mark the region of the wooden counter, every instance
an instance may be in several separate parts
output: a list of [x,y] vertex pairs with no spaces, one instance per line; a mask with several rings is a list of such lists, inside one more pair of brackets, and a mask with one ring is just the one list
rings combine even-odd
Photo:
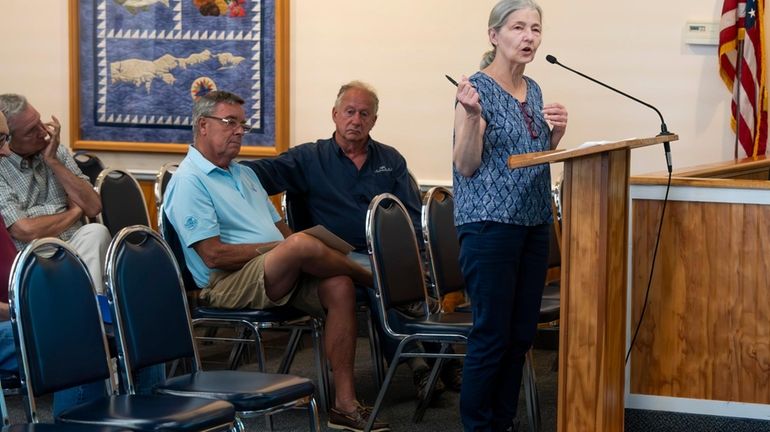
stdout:
[[[763,157],[703,166],[678,171],[672,181],[647,308],[627,369],[626,407],[752,418],[770,420],[770,183],[766,180],[746,180],[754,175],[767,179],[770,162]],[[630,181],[630,219],[627,341],[631,339],[643,305],[667,179],[662,176],[633,176]]]

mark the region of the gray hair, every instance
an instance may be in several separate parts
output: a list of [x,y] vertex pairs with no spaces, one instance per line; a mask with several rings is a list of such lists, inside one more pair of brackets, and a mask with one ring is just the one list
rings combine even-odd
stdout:
[[0,94],[0,110],[5,116],[10,128],[10,124],[13,117],[26,110],[29,105],[27,100],[24,96],[17,94],[9,94]]
[[342,85],[338,92],[337,97],[335,101],[334,107],[339,109],[342,99],[343,95],[349,90],[353,89],[357,89],[362,90],[369,94],[372,98],[374,102],[374,114],[376,115],[378,111],[379,99],[375,90],[372,86],[364,82],[357,80],[355,80],[343,85]]
[[213,114],[218,104],[223,103],[233,105],[242,105],[245,103],[244,99],[237,95],[226,91],[212,91],[200,97],[194,102],[193,109],[193,133],[194,137],[197,136],[198,130],[198,126],[200,118]]
[[[502,27],[511,13],[524,9],[533,9],[537,11],[542,22],[543,13],[541,7],[533,0],[500,0],[491,10],[488,23],[488,30],[493,29],[498,32]],[[497,47],[493,46],[492,49],[484,53],[480,65],[480,69],[486,68],[495,58]]]

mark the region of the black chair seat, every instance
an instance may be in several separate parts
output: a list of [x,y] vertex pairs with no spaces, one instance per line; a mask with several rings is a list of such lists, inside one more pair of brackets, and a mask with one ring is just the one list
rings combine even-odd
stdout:
[[314,392],[314,384],[308,379],[290,375],[260,373],[226,370],[203,371],[169,379],[155,391],[159,393],[182,396],[193,396],[197,397],[224,400],[233,404],[238,412],[247,411],[261,411],[294,402]]
[[558,298],[557,299],[543,298],[541,304],[539,319],[539,323],[545,323],[554,321],[560,319],[560,302]]
[[282,306],[273,308],[259,310],[257,309],[227,309],[207,307],[197,307],[193,309],[191,314],[193,319],[198,319],[202,318],[211,319],[236,320],[245,320],[251,322],[282,322],[295,320],[307,317],[307,314],[297,309],[290,306]]
[[560,296],[560,283],[558,281],[545,285],[542,298],[545,299],[552,299],[559,300]]
[[198,398],[155,395],[150,396],[134,395],[120,395],[111,397],[106,397],[79,405],[63,412],[57,417],[57,421],[69,424],[76,423],[83,424],[117,426],[134,430],[152,431],[159,430],[194,431],[209,430],[228,430],[235,415],[234,405],[224,401]]
[[34,423],[32,424],[18,424],[9,426],[2,429],[2,432],[124,432],[131,431],[129,429],[114,427],[107,427],[87,425],[71,424],[54,424]]
[[393,313],[391,312],[390,316],[399,315],[396,326],[400,326],[403,331],[408,334],[427,333],[451,333],[460,334],[466,336],[469,334],[472,324],[472,318],[470,314],[454,312],[452,313],[437,313],[429,315],[426,319],[415,319],[402,314],[399,312]]

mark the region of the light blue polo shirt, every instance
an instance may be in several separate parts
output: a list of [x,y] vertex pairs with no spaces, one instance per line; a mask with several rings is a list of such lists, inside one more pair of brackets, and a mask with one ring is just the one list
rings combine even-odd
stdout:
[[208,268],[191,246],[199,241],[218,236],[223,243],[236,244],[269,242],[282,240],[283,236],[274,224],[281,219],[253,170],[231,161],[227,170],[217,167],[209,161],[194,147],[190,146],[187,154],[170,180],[163,200],[165,213],[177,232],[184,247],[185,260],[198,286],[203,288],[207,286],[212,269]]

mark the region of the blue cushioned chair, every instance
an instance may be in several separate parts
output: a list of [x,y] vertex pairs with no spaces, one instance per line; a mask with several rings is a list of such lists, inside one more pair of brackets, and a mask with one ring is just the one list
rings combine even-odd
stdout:
[[[369,419],[368,429],[373,424],[398,364],[402,358],[421,357],[436,359],[428,384],[430,391],[418,405],[414,420],[420,420],[430,398],[443,358],[462,358],[464,354],[447,352],[450,344],[465,344],[472,325],[471,315],[467,313],[431,313],[428,309],[428,294],[424,279],[420,255],[413,226],[406,209],[393,194],[381,194],[373,199],[367,212],[366,231],[368,247],[372,262],[378,302],[376,306],[387,335],[398,340],[399,344],[388,370]],[[439,353],[403,352],[405,345],[413,341],[432,342],[442,344]],[[397,307],[409,304],[422,301],[426,306],[423,317],[411,317],[399,311]]]
[[10,425],[9,414],[5,400],[5,390],[3,387],[0,392],[0,420],[2,423],[2,428],[0,432],[126,432],[130,430],[116,427],[69,424],[54,424],[36,423],[18,424]]
[[111,379],[113,375],[101,315],[87,268],[70,246],[57,239],[47,238],[33,241],[17,257],[13,264],[10,290],[11,318],[16,333],[22,382],[25,386],[28,415],[31,422],[38,423],[35,398],[60,390],[88,383],[104,381],[107,396],[92,400],[63,411],[56,419],[57,423],[110,426],[143,431],[169,430],[182,431],[226,431],[233,427],[235,416],[234,407],[225,401],[161,395],[153,396],[117,395]]
[[157,393],[227,400],[234,405],[238,416],[242,418],[278,412],[306,402],[312,430],[318,430],[318,415],[314,395],[314,386],[310,380],[295,376],[231,370],[203,371],[192,333],[190,317],[180,270],[169,246],[156,232],[144,226],[138,225],[122,229],[112,240],[106,258],[106,279],[107,291],[116,325],[116,332],[121,369],[130,392],[133,387],[133,372],[141,368],[179,359],[191,360],[193,373],[174,377],[155,388]]
[[[322,411],[328,411],[330,390],[323,341],[323,326],[321,320],[312,317],[290,306],[283,306],[265,309],[224,309],[194,305],[191,309],[193,327],[200,325],[227,326],[242,329],[254,336],[253,340],[241,338],[222,338],[203,336],[198,336],[197,340],[223,340],[234,342],[240,346],[245,342],[253,342],[259,357],[260,371],[265,372],[264,351],[261,340],[261,330],[266,329],[279,329],[292,331],[282,362],[278,369],[278,373],[289,373],[294,354],[298,348],[302,331],[309,330],[312,336],[316,368],[318,372],[318,388],[316,392]],[[166,216],[162,207],[159,213],[160,231],[175,257],[181,273],[186,291],[199,290],[185,263],[182,246],[175,229]],[[239,354],[235,354],[231,360],[231,368],[237,364]]]

